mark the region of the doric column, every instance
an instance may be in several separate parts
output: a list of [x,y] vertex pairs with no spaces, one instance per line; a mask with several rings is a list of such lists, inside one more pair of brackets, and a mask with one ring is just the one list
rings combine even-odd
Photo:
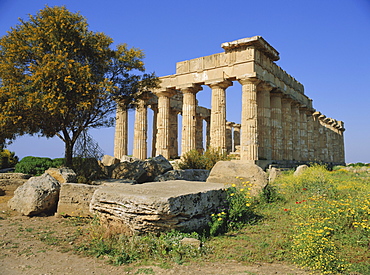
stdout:
[[283,139],[283,159],[286,160],[293,160],[292,135],[292,117],[291,104],[292,100],[289,98],[282,98],[282,117]]
[[319,161],[321,160],[321,156],[320,137],[320,128],[321,126],[318,117],[322,114],[319,112],[315,112],[312,114],[313,124],[313,140],[314,146],[313,144],[314,150],[314,161]]
[[241,136],[241,143],[240,154],[241,160],[247,160],[254,161],[258,160],[258,123],[257,119],[258,115],[257,100],[257,91],[258,79],[248,78],[239,80],[242,86],[242,102],[241,127],[242,131]]
[[314,122],[312,114],[312,111],[308,110],[306,113],[307,119],[307,137],[308,155],[308,161],[314,161],[315,159],[315,155],[314,132]]
[[152,139],[152,151],[151,156],[154,157],[156,156],[156,147],[157,129],[157,121],[158,109],[158,105],[156,104],[152,104],[154,105],[150,105],[150,107],[153,111],[153,116]]
[[178,111],[172,108],[170,110],[170,154],[170,158],[174,158],[178,157],[179,153],[178,152]]
[[275,160],[281,160],[283,159],[282,154],[283,143],[282,122],[282,97],[281,93],[277,92],[273,92],[275,93],[271,93],[271,125],[272,147],[272,159]]
[[308,161],[308,146],[307,127],[307,117],[306,113],[308,108],[302,107],[300,109],[300,140],[301,156],[301,160],[306,161]]
[[232,82],[227,80],[223,80],[225,81],[215,83],[207,84],[212,90],[211,117],[211,121],[210,146],[216,149],[221,149],[222,151],[226,151],[226,135],[225,137],[226,129],[226,98],[225,89],[230,86],[232,86]]
[[321,148],[320,161],[327,162],[329,161],[328,155],[328,145],[327,143],[328,139],[327,128],[325,127],[325,123],[324,121],[326,117],[326,116],[321,114],[318,118],[319,118],[320,126],[321,126],[319,130],[320,134],[320,146]]
[[157,128],[156,155],[162,155],[169,160],[170,157],[170,97],[177,93],[172,89],[165,89],[167,90],[156,92],[156,94],[158,97],[158,107],[157,124]]
[[232,146],[233,148],[232,144],[233,140],[232,142],[232,125],[235,123],[231,122],[226,122],[226,147],[227,153],[230,153],[232,150]]
[[258,121],[258,145],[259,143],[258,153],[259,159],[263,159],[270,160],[272,159],[272,151],[271,128],[271,117],[270,92],[273,88],[271,86],[264,83],[258,85],[257,101]]
[[199,153],[203,153],[204,152],[203,139],[203,117],[202,117],[198,115],[196,117],[196,148]]
[[240,146],[240,131],[241,125],[239,124],[234,124],[233,127],[233,140],[234,142],[233,147],[234,145],[233,152],[237,151],[236,150],[236,146]]
[[182,118],[182,155],[187,152],[191,150],[196,149],[196,126],[197,122],[196,115],[196,108],[197,104],[196,99],[196,93],[202,89],[200,85],[195,85],[191,87],[181,88],[183,95]]
[[210,146],[210,117],[206,117],[204,120],[206,121],[206,149],[207,151]]
[[147,158],[147,108],[145,100],[139,98],[136,108],[135,118],[134,133],[133,157],[143,160]]
[[345,158],[344,141],[344,133],[345,129],[344,126],[344,122],[342,121],[338,121],[339,127],[339,138],[340,150],[340,154],[339,159],[340,157],[340,162],[345,163]]
[[128,129],[128,117],[126,104],[125,100],[121,100],[123,101],[117,101],[116,114],[116,125],[115,129],[114,148],[114,157],[120,159],[121,159],[123,155],[127,155],[127,151]]
[[301,159],[300,144],[299,138],[300,140],[300,121],[299,104],[296,102],[292,102],[291,111],[292,109],[292,138],[293,160],[298,161],[302,160]]

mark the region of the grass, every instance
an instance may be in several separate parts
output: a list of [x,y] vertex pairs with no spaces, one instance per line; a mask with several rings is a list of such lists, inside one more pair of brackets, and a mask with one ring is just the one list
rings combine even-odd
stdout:
[[[207,261],[218,262],[228,260],[233,260],[247,264],[262,263],[279,263],[294,264],[324,274],[370,274],[369,262],[370,258],[370,173],[364,171],[355,173],[339,167],[330,172],[322,166],[313,166],[297,177],[291,172],[286,172],[273,183],[269,185],[259,197],[253,198],[248,195],[248,183],[244,183],[245,186],[232,186],[227,190],[228,204],[220,213],[214,213],[210,228],[215,227],[212,235],[210,230],[201,235],[195,233],[187,234],[173,231],[156,235],[150,234],[130,237],[115,233],[114,229],[101,226],[97,219],[71,218],[62,219],[66,225],[74,227],[77,231],[64,237],[56,236],[51,230],[42,232],[29,228],[18,227],[22,233],[37,233],[40,238],[48,244],[65,246],[72,241],[75,252],[104,259],[115,265],[132,264],[127,266],[152,265],[168,268],[175,264],[197,263]],[[181,244],[181,238],[192,237],[201,240],[201,247]],[[152,274],[152,268],[139,268],[136,274]]]

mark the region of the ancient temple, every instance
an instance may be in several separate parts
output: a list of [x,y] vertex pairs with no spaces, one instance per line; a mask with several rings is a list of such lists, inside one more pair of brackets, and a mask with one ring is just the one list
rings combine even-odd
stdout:
[[[176,63],[176,74],[160,77],[161,83],[160,88],[154,90],[152,96],[141,100],[137,103],[134,134],[133,156],[144,160],[147,156],[147,110],[148,106],[154,111],[152,145],[152,156],[160,154],[167,158],[172,158],[194,149],[201,151],[210,146],[239,156],[241,160],[253,162],[264,168],[271,164],[286,165],[314,162],[344,164],[344,123],[327,117],[313,108],[311,99],[305,95],[303,85],[274,63],[279,59],[279,53],[259,35],[221,44],[225,52]],[[227,88],[233,85],[234,80],[242,84],[242,107],[240,124],[226,121],[226,96]],[[120,158],[127,153],[127,111],[122,103],[118,103],[114,153],[115,157]],[[211,88],[211,109],[198,106],[196,96],[205,84]],[[178,114],[182,114],[182,129],[181,152],[178,152]],[[206,130],[203,134],[203,121],[206,121]],[[207,142],[203,145],[203,135],[206,135]]]

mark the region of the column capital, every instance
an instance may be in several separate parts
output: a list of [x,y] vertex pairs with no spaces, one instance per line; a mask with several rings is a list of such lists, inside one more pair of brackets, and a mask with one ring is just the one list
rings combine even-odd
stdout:
[[226,123],[226,127],[230,128],[231,129],[235,123],[233,122],[227,121]]
[[264,90],[271,92],[276,86],[276,85],[270,82],[261,81],[258,85],[257,88],[258,91],[266,91]]
[[195,94],[200,91],[203,90],[202,86],[198,84],[191,84],[190,86],[188,85],[176,87],[177,89],[182,90],[180,91],[184,94],[189,93],[193,93]]
[[172,88],[166,88],[163,90],[157,90],[153,92],[157,97],[171,97],[176,94],[176,90]]
[[255,77],[247,77],[243,78],[237,79],[238,82],[243,85],[248,84],[252,84],[252,83],[256,85],[258,85],[261,81],[261,80]]
[[229,86],[233,86],[233,85],[232,81],[226,79],[224,80],[218,81],[207,83],[206,85],[210,87],[211,88],[218,87],[224,89],[228,88]]
[[240,129],[241,128],[241,124],[234,123],[233,126],[234,129]]

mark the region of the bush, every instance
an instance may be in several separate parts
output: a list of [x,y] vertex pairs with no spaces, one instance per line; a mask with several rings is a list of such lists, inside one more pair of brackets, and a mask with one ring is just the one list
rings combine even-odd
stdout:
[[29,157],[24,157],[15,167],[15,172],[29,174],[37,176],[42,175],[45,171],[46,170],[51,167],[56,167],[54,168],[60,167],[64,165],[64,159],[62,158],[52,159],[44,157],[37,157],[27,156]]
[[14,155],[16,154],[6,149],[5,149],[1,151],[0,152],[0,169],[8,168],[13,167],[18,163],[18,157]]
[[184,154],[181,159],[181,162],[178,163],[180,169],[204,169],[211,170],[215,164],[219,161],[223,161],[230,160],[230,156],[229,158],[226,153],[223,153],[219,150],[213,148],[209,148],[204,154],[201,153],[196,150],[192,150]]
[[209,236],[216,236],[225,233],[228,231],[242,228],[245,224],[252,224],[256,222],[260,217],[255,213],[255,209],[257,200],[250,195],[250,182],[243,182],[239,185],[233,184],[226,189],[226,198],[225,205],[220,212],[211,215],[211,221],[209,225]]

